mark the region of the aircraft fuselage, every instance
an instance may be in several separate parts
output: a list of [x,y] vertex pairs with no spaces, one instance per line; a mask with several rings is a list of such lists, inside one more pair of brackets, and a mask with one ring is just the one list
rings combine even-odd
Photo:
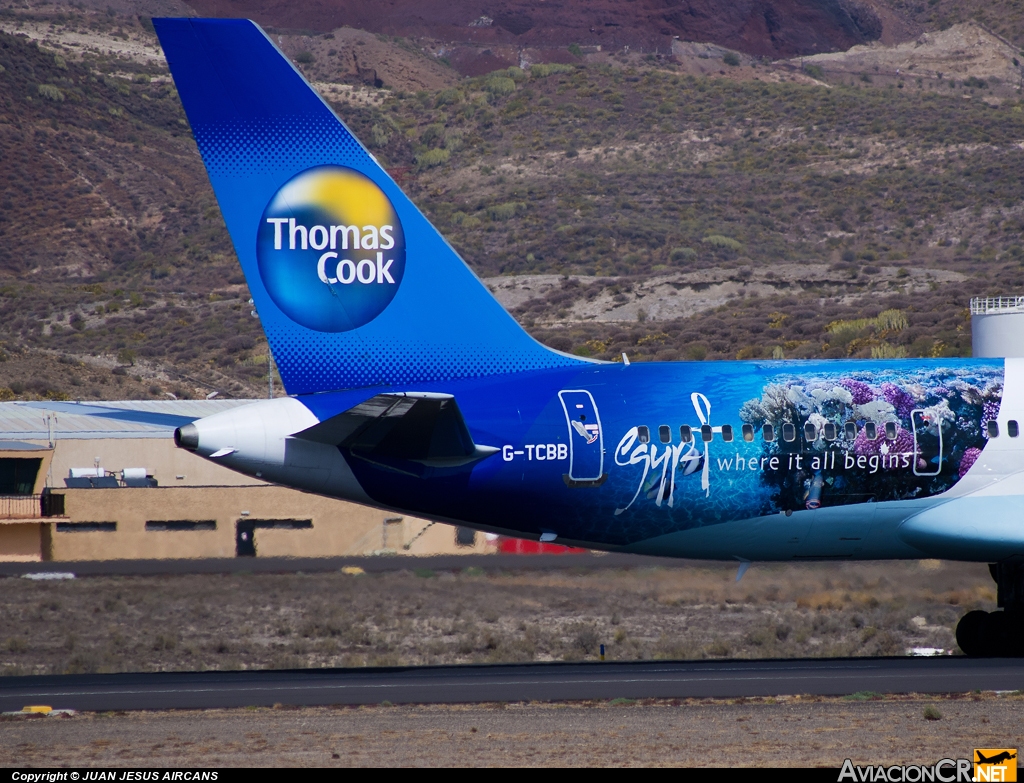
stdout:
[[[268,420],[260,443],[281,442],[282,448],[257,454],[236,444],[237,434],[202,442],[207,456],[227,446],[235,450],[216,459],[243,472],[314,491],[481,529],[606,549],[678,556],[751,560],[946,557],[991,560],[1024,537],[1012,531],[973,549],[956,544],[979,502],[989,503],[982,515],[1014,507],[1012,475],[1024,468],[1017,420],[1024,420],[1017,361],[944,359],[867,362],[766,362],[605,364],[418,385],[413,389],[368,389],[311,395],[261,403],[197,422],[209,427],[220,417]],[[496,450],[486,457],[460,466],[423,467],[387,458],[385,451],[295,441],[297,431],[338,414],[381,392],[444,393],[456,399],[474,442]],[[934,521],[935,509],[955,501],[964,522]],[[274,403],[290,406],[297,419],[281,416]]]

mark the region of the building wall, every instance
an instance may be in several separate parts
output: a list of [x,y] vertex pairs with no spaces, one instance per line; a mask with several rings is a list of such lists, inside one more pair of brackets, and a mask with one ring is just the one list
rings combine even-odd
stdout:
[[44,525],[37,520],[33,522],[16,522],[6,521],[0,524],[0,560],[21,562],[40,561],[43,557],[43,542],[42,529]]
[[182,486],[266,486],[265,482],[236,472],[200,457],[187,450],[176,448],[170,438],[85,438],[81,439],[59,439],[55,442],[54,455],[50,470],[49,487],[63,488],[71,467],[93,467],[98,457],[100,466],[109,471],[119,472],[125,468],[146,468],[149,474],[155,477],[161,487]]
[[[415,555],[483,552],[493,548],[483,534],[476,534],[474,546],[457,546],[454,527],[399,515],[270,484],[237,473],[174,446],[171,438],[57,438],[48,472],[45,460],[37,486],[40,491],[43,483],[64,497],[65,516],[59,519],[9,520],[0,524],[0,560],[83,560],[236,557],[236,526],[239,520],[311,520],[311,528],[297,529],[257,527],[254,534],[257,557],[308,557],[366,555],[382,552]],[[100,466],[111,472],[143,467],[158,480],[158,488],[67,489],[63,481],[72,467],[93,467],[98,457]],[[148,530],[146,522],[213,521],[213,529],[177,530]],[[102,530],[77,528],[75,523],[107,523]],[[16,453],[50,458],[50,451]]]
[[[455,544],[455,527],[436,523],[416,537],[430,523],[414,517],[404,517],[363,506],[266,484],[260,486],[178,487],[55,490],[64,492],[66,520],[54,524],[51,547],[53,560],[105,560],[110,559],[236,557],[236,525],[239,520],[312,520],[311,529],[256,529],[255,536],[257,556],[315,557],[374,554],[385,550],[412,555],[484,552],[489,547],[484,536],[478,533],[473,547],[460,547]],[[214,521],[213,530],[147,530],[146,523],[170,520]],[[115,522],[116,531],[74,531],[74,523]]]

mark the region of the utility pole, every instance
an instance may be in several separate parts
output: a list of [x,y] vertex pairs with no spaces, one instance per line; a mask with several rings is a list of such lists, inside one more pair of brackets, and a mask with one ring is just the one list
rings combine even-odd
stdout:
[[274,370],[274,358],[268,341],[268,374],[267,378],[268,386],[268,398],[273,400],[274,396],[273,374]]
[[[268,371],[267,375],[268,393],[268,399],[274,399],[273,375],[274,369],[274,360],[268,337],[267,358]],[[254,308],[249,313],[254,318],[259,318],[258,313],[254,306],[254,301],[251,297],[247,303]]]

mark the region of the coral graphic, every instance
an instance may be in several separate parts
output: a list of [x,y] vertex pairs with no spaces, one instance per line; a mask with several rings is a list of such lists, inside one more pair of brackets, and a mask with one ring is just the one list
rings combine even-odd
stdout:
[[[742,420],[759,428],[771,424],[779,434],[787,424],[794,425],[797,437],[789,442],[781,437],[761,445],[764,457],[779,457],[787,469],[761,472],[761,483],[771,490],[771,507],[781,510],[925,497],[946,491],[971,468],[983,449],[987,423],[998,416],[1003,380],[998,369],[982,367],[912,371],[822,375],[812,378],[780,378],[765,388],[760,398],[748,400],[739,411]],[[808,443],[803,430],[805,423],[813,424],[818,437]],[[822,435],[825,424],[834,424],[836,438],[828,441]],[[846,425],[850,423],[857,425],[853,438]]]

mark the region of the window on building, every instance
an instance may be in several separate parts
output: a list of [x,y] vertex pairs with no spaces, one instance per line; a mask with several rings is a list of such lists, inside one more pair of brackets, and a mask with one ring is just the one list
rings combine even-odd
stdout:
[[146,531],[201,531],[216,530],[216,520],[152,520],[146,522],[145,527]]
[[305,529],[312,529],[313,524],[311,519],[249,519],[255,529],[261,529],[298,530]]
[[117,522],[56,522],[56,529],[58,533],[93,532],[116,532],[117,526]]
[[0,458],[0,495],[32,495],[36,480],[42,460],[38,458]]

